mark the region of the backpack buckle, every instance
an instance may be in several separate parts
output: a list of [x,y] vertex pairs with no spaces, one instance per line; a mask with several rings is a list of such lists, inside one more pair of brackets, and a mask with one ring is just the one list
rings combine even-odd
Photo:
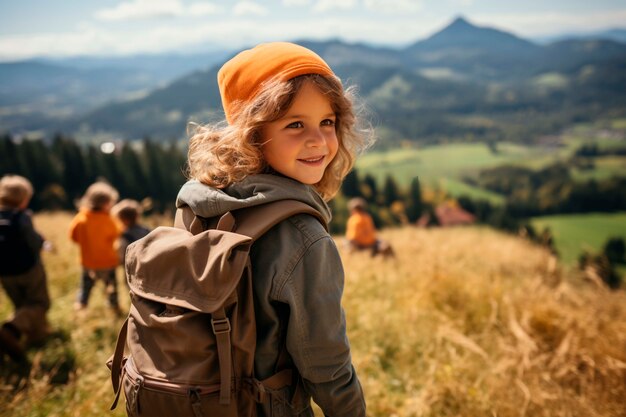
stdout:
[[256,402],[260,404],[265,402],[267,398],[268,393],[265,387],[261,382],[254,378],[248,380],[253,397]]
[[230,320],[226,317],[227,318],[217,319],[211,319],[211,323],[213,332],[215,334],[227,333],[231,331]]

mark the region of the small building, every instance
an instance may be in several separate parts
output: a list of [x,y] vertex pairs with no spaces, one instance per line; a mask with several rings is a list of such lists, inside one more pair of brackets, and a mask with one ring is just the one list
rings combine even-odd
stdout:
[[417,220],[416,225],[420,227],[427,227],[433,225],[445,227],[461,225],[470,225],[476,223],[476,217],[462,208],[455,204],[444,203],[437,206],[434,211],[435,220],[431,218],[431,213],[425,213]]

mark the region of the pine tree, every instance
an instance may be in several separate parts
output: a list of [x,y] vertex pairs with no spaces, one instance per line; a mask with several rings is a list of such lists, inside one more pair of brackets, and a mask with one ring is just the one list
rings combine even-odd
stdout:
[[22,174],[22,170],[18,153],[19,151],[11,136],[7,134],[0,137],[0,176],[8,174]]
[[53,140],[52,146],[52,150],[60,165],[60,184],[64,190],[68,201],[66,202],[68,209],[71,205],[71,202],[80,197],[88,185],[87,178],[87,171],[83,154],[78,144],[72,139],[66,138],[61,135],[56,135]]
[[167,195],[166,201],[170,202],[174,201],[179,190],[186,180],[185,172],[186,160],[186,155],[181,150],[175,141],[172,141],[164,150],[164,156],[167,163],[167,175],[166,179]]
[[104,154],[97,148],[93,145],[89,145],[87,148],[87,161],[86,165],[87,171],[87,184],[89,185],[95,182],[99,179],[106,178],[110,177],[107,166],[104,161]]
[[119,192],[119,195],[124,197],[129,195],[128,187],[126,183],[122,174],[121,166],[118,155],[115,153],[103,153],[102,159],[105,166],[107,170],[107,174],[104,178]]
[[133,148],[131,143],[125,143],[121,150],[119,158],[119,164],[121,175],[126,186],[126,193],[124,197],[140,200],[148,196],[147,185],[147,176],[141,163],[140,158]]
[[34,196],[31,205],[33,209],[37,210],[43,208],[39,198],[41,192],[45,190],[47,186],[60,182],[60,171],[58,165],[53,164],[54,159],[50,157],[50,153],[48,147],[40,140],[25,140],[19,145],[23,159],[23,167],[27,168],[27,172],[19,174],[28,178],[37,192]]
[[156,209],[161,211],[165,208],[166,202],[172,200],[172,196],[168,195],[169,192],[166,188],[166,173],[164,172],[165,160],[162,149],[157,145],[152,142],[148,137],[143,140],[144,150],[144,155],[148,180],[146,188],[149,190],[150,196],[153,200]]
[[423,207],[421,192],[421,187],[420,182],[418,177],[415,177],[411,182],[409,191],[407,209],[406,211],[409,222],[413,223],[417,221],[420,217],[422,213]]
[[341,188],[342,194],[348,198],[360,197],[362,196],[361,191],[359,186],[359,182],[358,173],[356,169],[352,169],[344,179],[343,183]]
[[384,204],[386,207],[390,207],[394,202],[400,200],[400,195],[397,184],[395,180],[391,175],[387,175],[384,184],[382,194],[383,192]]
[[375,179],[371,174],[366,174],[363,179],[361,188],[365,198],[371,203],[376,203],[378,197],[378,193],[377,184]]

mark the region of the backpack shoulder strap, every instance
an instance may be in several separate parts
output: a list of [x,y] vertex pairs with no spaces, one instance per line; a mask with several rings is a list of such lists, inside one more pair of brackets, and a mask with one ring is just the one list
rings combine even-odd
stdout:
[[19,229],[19,222],[23,212],[23,210],[15,210],[2,210],[0,216],[4,225],[8,225],[15,229]]
[[205,230],[204,226],[201,219],[197,216],[195,214],[190,207],[185,205],[177,209],[175,216],[174,227],[190,231],[194,235],[195,235]]
[[240,234],[251,237],[255,241],[271,228],[282,221],[296,214],[308,214],[318,219],[327,231],[329,227],[319,211],[307,204],[296,200],[281,200],[273,202],[234,211],[233,214],[235,218],[235,231]]

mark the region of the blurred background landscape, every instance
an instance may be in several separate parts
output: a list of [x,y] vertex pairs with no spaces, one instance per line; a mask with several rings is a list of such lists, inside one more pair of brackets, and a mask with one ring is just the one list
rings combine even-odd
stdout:
[[[347,199],[363,196],[384,236],[394,242],[404,263],[391,264],[346,255],[347,283],[359,283],[359,289],[347,290],[346,302],[357,364],[366,368],[365,385],[372,397],[373,415],[587,415],[624,416],[626,351],[624,287],[626,280],[626,6],[617,1],[509,4],[475,0],[449,0],[433,6],[419,1],[280,1],[258,2],[108,1],[88,6],[76,1],[53,7],[34,0],[19,4],[0,2],[0,174],[18,173],[32,180],[36,193],[31,205],[38,221],[64,251],[44,255],[52,268],[48,275],[58,300],[55,315],[66,341],[44,354],[43,362],[72,357],[67,388],[59,391],[32,371],[31,390],[43,404],[41,408],[21,406],[20,415],[99,415],[101,403],[86,405],[85,380],[98,383],[105,398],[106,370],[98,369],[115,335],[95,308],[80,331],[72,327],[71,302],[78,271],[72,247],[64,244],[67,217],[88,185],[98,178],[108,179],[123,197],[143,201],[150,224],[168,224],[173,214],[173,203],[184,176],[188,123],[216,122],[224,118],[215,76],[222,63],[240,50],[265,41],[290,40],[312,49],[327,61],[346,85],[357,85],[361,114],[377,141],[359,160],[332,204],[334,217],[331,228],[339,243],[347,215]],[[389,296],[399,321],[415,319],[415,339],[398,340],[406,329],[391,324],[387,340],[372,335],[374,324],[362,318],[364,310],[380,302],[367,280],[378,282],[389,274],[396,286]],[[14,376],[5,375],[8,410],[18,410],[16,401],[29,395],[25,390],[13,398]],[[76,352],[96,351],[99,362],[96,366]],[[490,366],[466,367],[473,354]],[[95,331],[85,347],[75,335]],[[594,318],[583,327],[575,309]],[[11,311],[4,297],[0,303],[0,318]],[[62,401],[69,401],[77,411],[60,410]],[[412,288],[412,298],[403,300],[402,288]],[[511,394],[496,388],[501,385],[518,387]],[[401,373],[399,369],[412,370],[426,379]],[[467,382],[464,386],[454,384],[454,376]]]

